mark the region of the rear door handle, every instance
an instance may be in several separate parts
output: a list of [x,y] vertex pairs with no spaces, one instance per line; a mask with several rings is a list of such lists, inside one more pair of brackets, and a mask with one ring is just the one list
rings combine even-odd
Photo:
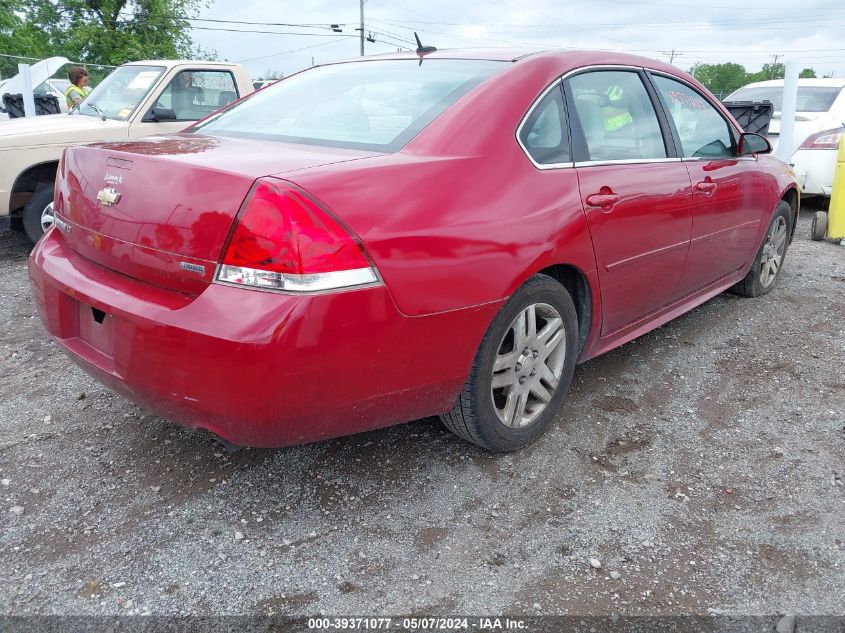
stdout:
[[696,191],[698,191],[708,195],[712,193],[717,188],[717,183],[710,181],[704,181],[696,183],[695,187]]
[[610,212],[615,204],[617,204],[622,198],[617,194],[611,192],[609,193],[598,193],[589,195],[586,199],[586,205],[594,207],[599,207],[604,212]]

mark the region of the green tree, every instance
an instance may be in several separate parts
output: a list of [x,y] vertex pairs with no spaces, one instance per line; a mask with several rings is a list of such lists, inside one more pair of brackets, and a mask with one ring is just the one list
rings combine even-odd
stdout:
[[748,83],[747,78],[748,74],[744,66],[734,63],[711,64],[697,63],[689,72],[716,95],[725,95]]
[[[5,32],[20,45],[8,47],[9,54],[23,55],[25,50],[38,54],[32,56],[63,55],[75,61],[116,65],[132,60],[166,58],[213,57],[213,53],[198,49],[191,38],[189,18],[196,16],[204,5],[203,0],[0,0],[0,38]],[[7,52],[5,42],[0,39],[0,52]],[[39,42],[31,42],[36,34]]]
[[816,78],[817,76],[813,68],[805,68],[800,72],[799,77],[800,78]]

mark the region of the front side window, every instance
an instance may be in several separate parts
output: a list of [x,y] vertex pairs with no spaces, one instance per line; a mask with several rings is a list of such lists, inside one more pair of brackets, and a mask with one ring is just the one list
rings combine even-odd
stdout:
[[519,138],[524,148],[537,163],[547,165],[571,162],[569,136],[564,113],[564,105],[559,82],[535,107],[520,130]]
[[127,120],[154,86],[165,69],[161,66],[127,65],[118,68],[110,74],[97,86],[93,90],[74,113],[82,115],[99,117],[103,116],[110,119]]
[[495,72],[507,67],[507,62],[483,60],[427,59],[421,64],[415,58],[342,63],[313,68],[270,85],[217,116],[192,129],[203,134],[275,140],[316,145],[389,151],[397,151],[448,107]]
[[667,154],[658,119],[647,91],[638,74],[630,71],[590,71],[571,77],[568,81],[574,100],[576,112],[585,136],[590,161],[629,160],[642,160],[666,158]]
[[172,110],[177,121],[196,121],[229,104],[239,98],[232,74],[228,71],[196,71],[186,70],[180,72],[173,78],[154,104],[157,109]]
[[655,75],[652,78],[664,107],[674,122],[682,147],[684,157],[731,157],[736,155],[734,136],[725,118],[699,93],[687,85],[663,76]]

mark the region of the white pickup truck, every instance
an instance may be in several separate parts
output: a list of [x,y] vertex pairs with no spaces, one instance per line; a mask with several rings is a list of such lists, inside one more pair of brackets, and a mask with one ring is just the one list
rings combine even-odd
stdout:
[[132,62],[119,67],[98,85],[79,107],[70,113],[0,121],[0,231],[20,226],[34,242],[53,223],[52,206],[54,181],[58,162],[65,147],[88,143],[129,139],[178,131],[254,90],[248,71],[237,64],[220,62],[169,60]]

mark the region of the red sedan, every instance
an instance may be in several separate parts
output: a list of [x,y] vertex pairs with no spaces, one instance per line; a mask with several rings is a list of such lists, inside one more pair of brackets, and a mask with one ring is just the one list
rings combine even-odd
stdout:
[[623,344],[729,289],[754,298],[775,286],[796,223],[799,200],[794,176],[761,136],[744,134],[727,112],[697,81],[671,66],[635,56],[598,52],[438,52],[368,58],[310,69],[274,84],[176,135],[67,149],[60,166],[55,191],[56,222],[31,254],[30,278],[42,320],[56,340],[84,370],[141,405],[189,427],[207,429],[232,444],[268,447],[313,441],[438,414],[453,432],[492,451],[513,450],[533,441],[554,421],[577,364]]

